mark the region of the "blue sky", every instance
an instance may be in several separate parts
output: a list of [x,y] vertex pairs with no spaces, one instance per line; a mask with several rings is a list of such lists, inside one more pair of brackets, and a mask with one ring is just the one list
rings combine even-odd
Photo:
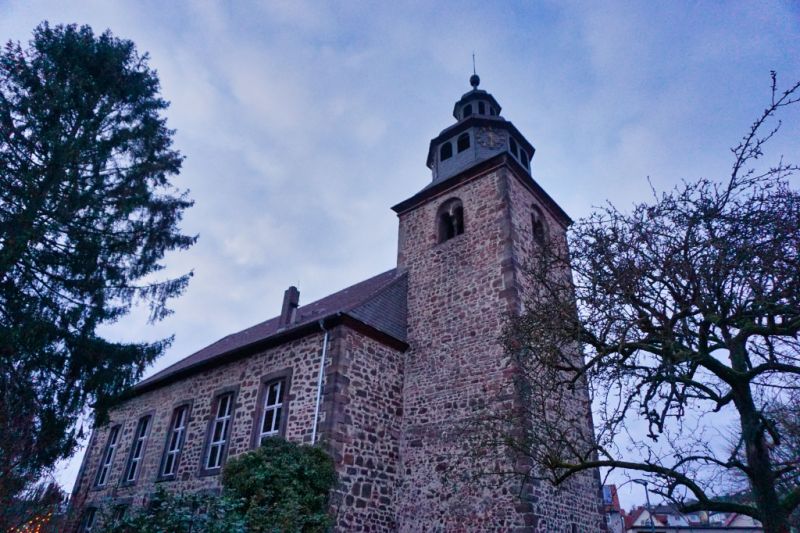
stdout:
[[[351,2],[319,3],[300,0],[253,2],[0,0],[0,40],[27,40],[38,22],[87,24],[134,41],[159,72],[163,94],[172,104],[167,117],[187,162],[175,185],[189,189],[197,204],[186,215],[184,229],[201,237],[194,249],[168,258],[168,272],[196,271],[187,293],[174,303],[175,315],[155,326],[147,325],[141,311],[106,331],[109,336],[125,340],[154,339],[175,333],[175,345],[150,371],[156,371],[227,334],[278,314],[284,289],[293,283],[301,290],[301,305],[395,265],[397,219],[389,207],[427,185],[431,176],[424,164],[429,140],[452,122],[452,105],[468,87],[473,50],[482,84],[503,105],[503,112],[538,149],[532,164],[534,177],[574,219],[607,200],[623,207],[649,198],[648,175],[657,189],[668,188],[682,179],[724,177],[732,161],[729,151],[767,102],[771,69],[785,85],[800,79],[800,5],[796,2]],[[771,149],[773,154],[797,155],[800,144],[800,118],[795,111]],[[59,468],[59,479],[71,488],[81,455]],[[627,485],[620,493],[625,506],[644,499]]]

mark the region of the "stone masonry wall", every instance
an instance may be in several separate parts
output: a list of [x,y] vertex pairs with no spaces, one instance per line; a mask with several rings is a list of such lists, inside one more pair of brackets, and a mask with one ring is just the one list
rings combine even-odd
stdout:
[[[85,456],[76,498],[84,506],[100,506],[114,502],[121,502],[130,505],[142,505],[155,491],[157,484],[171,490],[215,490],[220,488],[220,475],[201,475],[201,461],[215,392],[231,386],[237,390],[233,422],[230,435],[228,458],[251,449],[255,409],[262,377],[291,368],[291,381],[288,394],[289,406],[286,430],[286,439],[301,442],[310,441],[315,404],[322,335],[313,334],[282,346],[209,370],[130,399],[110,413],[110,424],[97,429]],[[186,401],[192,401],[186,437],[175,481],[157,481],[169,423],[175,406]],[[139,417],[148,413],[154,415],[137,481],[133,486],[121,482]],[[121,423],[122,428],[109,479],[104,488],[96,489],[94,484],[101,456],[106,444],[110,427]]]
[[[475,466],[461,463],[461,433],[478,406],[510,404],[513,392],[508,362],[498,341],[507,308],[507,291],[514,279],[504,279],[501,263],[508,252],[504,174],[496,170],[473,180],[400,216],[398,267],[408,269],[408,335],[410,348],[407,352],[404,379],[404,414],[401,454],[403,473],[400,490],[398,523],[400,531],[509,531],[524,527],[531,518],[524,508],[519,508],[518,485],[498,480],[494,487],[482,487],[458,475],[460,469],[469,470]],[[463,206],[465,233],[438,244],[436,215],[439,205],[452,198],[460,199]],[[508,469],[503,457],[491,457],[484,465],[489,466],[496,461]]]
[[[531,205],[540,205],[551,231],[563,234],[564,229],[537,198],[515,178],[507,167],[501,166],[461,185],[400,216],[398,265],[409,271],[409,342],[404,379],[404,420],[401,447],[402,478],[398,514],[399,530],[498,531],[602,531],[602,517],[599,513],[599,482],[590,472],[557,489],[546,484],[520,485],[494,478],[488,489],[452,475],[460,469],[501,468],[507,471],[521,465],[499,452],[471,464],[459,464],[459,438],[473,415],[481,409],[495,410],[510,409],[515,397],[512,381],[513,371],[498,341],[507,313],[520,311],[524,290],[531,286],[523,268],[535,253],[531,228]],[[435,219],[438,206],[453,197],[461,199],[464,211],[464,234],[438,244]],[[586,395],[576,398],[575,409],[586,414],[587,425],[591,420]]]
[[[537,251],[531,233],[531,205],[541,205],[551,232],[560,234],[564,231],[537,198],[501,165],[401,215],[397,266],[408,271],[408,351],[404,354],[342,324],[330,330],[319,435],[334,457],[341,480],[331,496],[337,531],[600,531],[599,479],[589,472],[558,488],[543,484],[521,486],[516,480],[494,480],[492,485],[473,484],[468,475],[477,465],[462,463],[462,434],[478,411],[510,409],[514,402],[513,369],[498,339],[508,312],[520,309],[530,283],[523,273]],[[315,333],[286,344],[213,368],[133,398],[111,412],[111,424],[94,430],[76,486],[75,502],[97,506],[118,503],[142,505],[160,484],[170,490],[218,490],[220,485],[219,475],[204,475],[201,463],[215,393],[227,388],[237,391],[228,458],[251,449],[256,406],[263,377],[290,370],[286,438],[299,442],[310,442],[323,333]],[[174,406],[190,400],[191,406],[187,435],[175,481],[156,481]],[[132,486],[121,483],[138,419],[149,412],[153,419],[137,482]],[[436,209],[454,196],[463,203],[465,233],[442,243],[437,243]],[[93,485],[111,425],[123,424],[108,484],[99,490]],[[519,466],[508,456],[497,454],[482,458],[478,466],[508,469]],[[586,415],[587,428],[591,422],[587,395],[576,396],[575,411]]]
[[327,440],[339,468],[339,484],[333,495],[332,503],[336,513],[336,531],[396,531],[396,489],[399,463],[399,440],[402,412],[402,353],[341,325],[334,333],[331,366],[328,373],[332,386],[329,391],[339,396],[332,413],[328,412]]
[[[192,491],[220,489],[220,475],[204,475],[201,464],[213,400],[217,391],[232,388],[237,391],[228,458],[252,449],[256,406],[263,377],[291,369],[286,439],[310,443],[323,334],[316,333],[284,345],[198,374],[133,398],[111,412],[109,424],[96,429],[87,449],[74,500],[82,510],[90,506],[100,507],[118,504],[144,505],[160,484],[169,490]],[[395,527],[395,489],[397,482],[402,383],[402,353],[343,326],[339,326],[330,332],[319,425],[319,438],[333,454],[341,481],[332,495],[337,531],[393,531]],[[192,402],[186,438],[175,480],[161,481],[157,479],[173,409],[187,400]],[[148,413],[154,416],[137,481],[133,486],[121,483],[138,419]],[[94,482],[110,428],[116,424],[123,424],[109,480],[103,488],[94,488]]]
[[[587,471],[574,477],[557,488],[542,482],[534,482],[530,489],[530,497],[537,520],[537,531],[572,533],[573,524],[580,531],[600,531],[605,527],[601,504],[601,484],[598,471],[591,472]],[[509,209],[513,239],[513,257],[518,296],[524,305],[525,295],[531,288],[532,279],[524,274],[531,266],[536,257],[538,246],[533,238],[532,215],[532,206],[537,206],[545,218],[548,239],[553,239],[562,246],[566,245],[566,228],[548,210],[547,205],[508,172]],[[593,431],[588,388],[575,390],[574,399],[570,406],[571,417],[585,419],[585,431]]]

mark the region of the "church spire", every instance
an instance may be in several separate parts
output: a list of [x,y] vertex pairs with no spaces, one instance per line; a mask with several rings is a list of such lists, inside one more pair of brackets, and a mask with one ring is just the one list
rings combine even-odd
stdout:
[[475,55],[474,51],[472,55],[473,69],[473,74],[470,78],[470,84],[473,88],[473,90],[476,90],[480,83],[480,79],[476,72],[475,59]]
[[510,153],[513,161],[521,166],[524,171],[530,173],[530,162],[535,149],[513,125],[500,115],[501,107],[495,98],[485,90],[479,89],[480,79],[476,72],[473,53],[473,73],[469,79],[472,89],[461,96],[454,106],[453,113],[456,123],[445,129],[430,143],[427,161],[427,166],[431,168],[434,182],[440,182],[458,174],[482,162],[504,153]]

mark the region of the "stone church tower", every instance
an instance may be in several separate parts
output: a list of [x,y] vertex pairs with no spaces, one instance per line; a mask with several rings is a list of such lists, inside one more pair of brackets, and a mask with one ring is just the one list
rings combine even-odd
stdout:
[[531,160],[536,149],[501,113],[501,107],[492,95],[478,88],[480,79],[474,74],[470,80],[473,89],[462,96],[452,110],[456,122],[431,141],[426,165],[432,169],[432,182],[417,194],[393,207],[399,218],[398,268],[408,272],[408,349],[404,366],[403,427],[400,453],[403,475],[398,504],[399,524],[402,530],[440,529],[492,529],[554,531],[601,531],[602,520],[597,508],[600,491],[599,477],[588,474],[559,489],[524,486],[512,482],[486,491],[467,483],[442,481],[442,473],[476,466],[447,464],[459,458],[459,443],[479,404],[498,409],[508,408],[514,397],[511,368],[498,339],[507,315],[521,311],[521,298],[528,281],[524,270],[536,253],[537,242],[544,238],[563,239],[571,219],[531,177]]
[[[339,479],[330,497],[335,531],[525,531],[578,533],[604,531],[598,476],[586,472],[558,488],[512,479],[481,484],[474,479],[479,468],[528,469],[528,465],[495,451],[473,461],[463,459],[470,425],[481,410],[508,411],[515,403],[514,370],[498,339],[507,316],[521,310],[523,296],[530,285],[526,272],[545,239],[563,239],[570,219],[530,175],[534,146],[503,116],[495,97],[478,88],[480,80],[474,74],[471,89],[454,105],[455,122],[431,141],[427,161],[433,180],[421,191],[393,207],[400,218],[397,267],[303,306],[295,286],[286,291],[280,315],[222,338],[138,383],[126,399],[109,412],[109,422],[93,431],[71,499],[79,517],[74,531],[95,532],[104,520],[150,504],[158,486],[170,491],[219,491],[226,461],[273,438],[324,446],[333,457]],[[575,407],[590,423],[589,403],[578,398]]]

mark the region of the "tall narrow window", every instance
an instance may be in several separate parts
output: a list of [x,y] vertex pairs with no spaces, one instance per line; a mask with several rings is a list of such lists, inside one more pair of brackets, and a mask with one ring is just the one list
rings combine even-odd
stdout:
[[140,465],[143,457],[150,424],[151,416],[147,415],[140,418],[136,430],[132,444],[131,451],[126,470],[124,481],[128,483],[135,483],[140,469]]
[[95,483],[96,487],[101,487],[105,485],[108,479],[116,450],[120,431],[120,425],[111,427],[104,451],[102,456],[101,463],[96,476]]
[[470,138],[469,133],[464,133],[458,137],[457,142],[457,150],[459,153],[467,150],[470,146]]
[[527,153],[526,153],[521,147],[519,151],[520,159],[520,160],[525,168],[528,169],[529,167],[529,161]]
[[472,115],[473,111],[472,106],[470,103],[463,108],[463,118],[465,118]]
[[113,512],[111,518],[112,523],[116,523],[120,522],[124,519],[127,509],[127,505],[121,504],[117,505],[113,508]]
[[176,475],[181,451],[184,443],[189,409],[189,405],[183,405],[176,408],[173,413],[162,462],[161,477],[164,478],[173,477]]
[[485,103],[483,102],[479,102],[478,105],[478,110],[479,114],[483,115],[486,114]]
[[440,161],[444,161],[452,157],[453,153],[452,142],[446,142],[441,146],[440,151]]
[[205,462],[205,469],[217,469],[221,467],[225,457],[229,434],[233,408],[233,392],[222,394],[217,398],[216,412],[211,429]]
[[96,518],[97,509],[93,507],[89,507],[85,511],[82,522],[80,531],[83,533],[90,533],[94,529]]
[[454,198],[442,204],[438,213],[438,241],[441,243],[463,233],[464,231],[463,212],[463,208],[460,200]]
[[543,214],[539,208],[533,205],[532,210],[532,231],[534,242],[539,245],[545,244],[547,237],[547,228]]
[[262,413],[259,438],[259,443],[263,443],[264,439],[280,434],[282,417],[284,416],[285,380],[277,380],[265,385],[265,389],[263,395]]

